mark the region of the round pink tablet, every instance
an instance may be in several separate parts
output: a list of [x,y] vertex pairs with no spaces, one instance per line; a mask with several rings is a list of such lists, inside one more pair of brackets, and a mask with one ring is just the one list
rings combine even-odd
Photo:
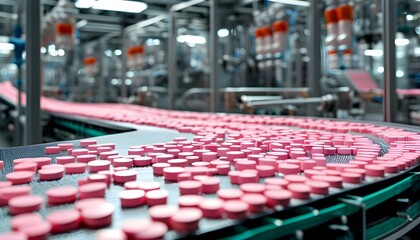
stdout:
[[95,240],[127,240],[127,238],[126,234],[122,231],[118,229],[102,229],[95,232]]
[[117,156],[119,153],[116,151],[107,151],[103,152],[99,152],[99,159],[102,160],[109,160],[108,158],[111,156]]
[[240,189],[245,193],[263,193],[266,189],[265,185],[257,183],[245,183],[240,185]]
[[101,203],[103,204],[93,205],[88,208],[83,208],[81,212],[82,220],[83,218],[83,223],[89,228],[99,228],[107,226],[111,224],[112,222],[112,215],[115,209],[113,204],[109,203]]
[[18,172],[13,172],[6,174],[6,179],[11,182],[12,182],[13,185],[29,183],[34,179],[34,172],[30,171],[20,171]]
[[61,152],[62,151],[67,151],[65,150],[69,149],[73,148],[74,145],[71,143],[58,143],[57,146],[60,147]]
[[239,184],[239,177],[241,173],[240,171],[230,171],[228,174],[230,182],[233,184]]
[[271,177],[275,175],[275,167],[267,165],[258,165],[257,164],[256,169],[258,173],[258,176],[261,178]]
[[329,185],[327,182],[311,180],[309,180],[305,182],[306,185],[310,187],[310,189],[311,193],[316,194],[324,195],[329,193],[328,192]]
[[162,205],[167,203],[168,191],[164,190],[153,190],[146,192],[146,202],[148,206]]
[[240,199],[240,198],[243,194],[243,192],[239,189],[229,188],[225,188],[217,191],[217,194],[219,198],[225,201],[230,200],[236,200]]
[[78,229],[81,223],[81,217],[80,212],[74,209],[67,209],[65,210],[59,210],[49,214],[46,219],[51,225],[51,233],[62,233],[67,232]]
[[224,203],[223,208],[227,218],[234,219],[241,219],[246,217],[246,214],[249,208],[248,202],[247,204],[246,202],[239,200],[229,200]]
[[179,207],[198,207],[199,205],[204,199],[202,196],[198,195],[183,195],[179,197],[178,202]]
[[136,190],[126,190],[119,193],[120,203],[121,201],[121,207],[126,208],[137,207],[141,206],[146,203],[145,192],[142,190],[138,190],[140,189]]
[[259,179],[257,173],[251,172],[247,172],[243,171],[245,172],[240,172],[238,178],[238,182],[239,184],[250,183],[258,183],[259,181]]
[[106,203],[106,200],[103,198],[87,198],[89,199],[84,199],[78,200],[75,204],[75,208],[79,211],[81,212],[84,208],[89,208],[96,205],[100,205]]
[[178,211],[178,208],[174,206],[168,205],[155,205],[149,209],[149,214],[152,220],[157,222],[161,222],[167,225],[168,226],[170,226],[170,220],[173,215]]
[[97,144],[97,141],[94,139],[82,139],[84,140],[80,140],[80,143],[79,141],[81,147],[88,147],[86,146]]
[[200,194],[202,190],[202,183],[198,181],[192,180],[185,180],[187,181],[182,181],[178,184],[180,192],[181,195]]
[[62,165],[69,163],[74,163],[75,161],[75,157],[71,156],[58,156],[60,157],[56,157],[56,163],[59,164],[64,164]]
[[263,194],[253,193],[244,193],[240,199],[240,200],[247,203],[249,206],[248,211],[251,213],[255,213],[262,212],[267,203],[267,199]]
[[47,190],[46,194],[48,198],[48,204],[53,205],[63,204],[68,203],[72,203],[76,201],[78,189],[77,188],[70,186],[61,186],[57,187],[54,187]]
[[92,154],[82,154],[84,155],[80,155],[76,157],[78,163],[79,162],[84,163],[89,163],[87,162],[93,161],[97,159],[97,156]]
[[154,190],[159,190],[160,188],[160,183],[158,182],[140,182],[139,185],[139,189],[144,190],[146,192]]
[[39,196],[31,195],[25,195],[23,196],[14,197],[8,201],[10,215],[14,215],[23,213],[27,213],[35,211],[39,211],[43,202],[43,198]]
[[293,174],[299,174],[301,172],[300,167],[299,165],[293,164],[284,163],[280,163],[279,165],[278,163],[278,172],[284,174],[284,175]]
[[307,180],[309,180],[304,176],[300,175],[296,175],[293,174],[289,175],[284,176],[284,179],[288,181],[290,183],[303,183]]
[[47,239],[49,234],[50,234],[51,228],[51,224],[48,222],[38,222],[40,223],[36,223],[22,227],[20,230],[20,232],[22,232],[27,236],[28,240],[42,240]]
[[292,197],[292,193],[291,192],[287,190],[280,189],[278,190],[266,190],[264,193],[264,194],[267,198],[267,206],[270,207],[274,207],[278,205],[280,205],[284,207],[288,206]]
[[23,163],[20,163],[16,165],[13,167],[13,171],[17,172],[18,171],[27,171],[36,172],[37,168],[37,164],[33,162],[27,162]]
[[172,216],[170,220],[170,224],[172,228],[176,231],[189,232],[193,231],[199,228],[199,222],[203,215],[201,211],[202,210],[200,210],[196,208],[181,208],[174,214]]
[[97,182],[99,183],[88,183],[83,185],[79,187],[79,195],[80,199],[91,198],[103,198],[105,195],[105,190],[107,186],[107,184],[105,183],[101,183]]
[[45,148],[45,154],[56,154],[60,153],[61,149],[59,146],[48,146],[46,147]]
[[61,179],[64,175],[64,168],[43,168],[38,171],[38,176],[40,181],[48,181]]
[[192,180],[192,178],[191,173],[187,172],[183,172],[185,173],[180,173],[177,178],[177,180],[178,182],[188,180]]
[[137,172],[132,170],[122,170],[124,171],[119,171],[114,173],[113,175],[113,179],[115,183],[122,184],[126,183],[124,182],[135,181],[137,178]]
[[344,172],[357,173],[361,175],[361,180],[364,180],[366,174],[366,170],[365,169],[355,168],[351,168],[349,169],[345,169],[343,170]]
[[167,167],[170,167],[170,164],[166,163],[155,163],[152,165],[153,169],[153,174],[159,176],[163,176],[163,169]]
[[5,187],[0,189],[0,206],[5,205],[6,205],[9,200],[14,197],[28,195],[31,191],[31,187],[29,186],[12,186],[8,187]]
[[8,181],[0,181],[0,189],[12,186],[12,182]]
[[5,233],[0,233],[0,239],[7,240],[28,240],[28,239],[27,235],[21,232],[3,232]]
[[385,169],[385,167],[377,165],[371,164],[367,165],[365,165],[366,174],[367,176],[378,177],[384,177]]
[[217,165],[216,168],[219,175],[227,175],[229,172],[231,168],[231,166],[229,165]]
[[168,163],[173,167],[184,167],[188,166],[188,161],[185,159],[170,159],[172,160],[168,160]]
[[203,217],[208,218],[220,218],[222,217],[223,207],[224,201],[220,199],[205,199],[199,203],[199,207],[201,210],[203,214]]
[[143,219],[145,220],[137,220],[136,219],[137,223],[132,224],[133,234],[132,235],[127,233],[126,231],[127,227],[123,228],[129,239],[138,240],[146,240],[159,239],[163,239],[163,237],[166,233],[168,231],[168,227],[163,223],[159,222],[153,222],[149,220]]
[[112,161],[112,165],[115,167],[124,167],[131,168],[133,165],[133,159],[129,158],[116,158]]
[[[90,183],[99,182],[106,183],[108,187],[109,186],[111,181],[110,180],[111,177],[110,176],[111,173],[107,174],[92,174],[88,176],[88,182]],[[104,172],[106,171],[102,171],[100,172]]]
[[97,172],[102,171],[109,170],[111,164],[109,160],[93,160],[95,161],[90,161],[88,164],[88,168],[89,172]]
[[212,177],[208,177],[200,180],[200,181],[202,185],[202,190],[201,188],[202,193],[208,194],[215,193],[219,190],[220,185],[220,181],[218,178]]
[[43,221],[42,217],[40,214],[36,213],[23,213],[13,217],[10,223],[12,231],[19,231],[20,228],[24,226],[33,224],[34,223],[39,223]]
[[393,163],[392,161],[391,163],[378,164],[381,166],[385,168],[385,173],[398,173],[399,171],[398,165]]
[[147,156],[143,157],[137,157],[133,159],[133,165],[138,167],[142,167],[151,165],[152,163],[152,158]]
[[90,150],[86,149],[73,149],[71,153],[72,156],[76,157],[81,155],[85,155],[89,153],[87,152]]
[[323,181],[329,183],[330,187],[337,188],[342,188],[342,178],[337,176],[313,176],[312,179],[318,181]]
[[287,189],[287,185],[290,183],[288,181],[282,178],[279,178],[274,177],[270,178],[266,178],[265,180],[265,184],[268,185],[275,185],[279,186],[284,189]]
[[304,173],[305,177],[309,178],[310,180],[313,176],[318,175],[328,175],[322,171],[318,170],[310,169],[307,170],[305,170]]
[[292,197],[298,199],[309,199],[310,197],[311,188],[308,186],[302,183],[290,183],[288,186],[288,190],[292,193]]
[[176,182],[178,179],[179,174],[184,173],[184,168],[182,167],[167,167],[163,169],[163,174],[166,182],[167,181]]
[[66,174],[77,174],[84,173],[86,170],[86,163],[68,163],[63,166],[65,166],[65,170]]
[[354,184],[358,184],[362,182],[361,174],[348,172],[343,172],[341,175],[343,182],[348,183]]

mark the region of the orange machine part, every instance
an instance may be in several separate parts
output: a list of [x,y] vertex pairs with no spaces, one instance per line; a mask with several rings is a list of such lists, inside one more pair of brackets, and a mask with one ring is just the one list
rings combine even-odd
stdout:
[[85,57],[83,61],[84,65],[92,65],[96,63],[97,61],[95,57]]
[[257,28],[255,29],[255,33],[254,33],[256,38],[264,36],[263,35],[263,33],[261,28]]
[[144,46],[142,45],[136,45],[138,46],[134,46],[127,49],[127,57],[130,57],[134,55],[143,53],[144,51]]
[[275,32],[286,32],[288,28],[288,22],[283,20],[278,20],[280,21],[275,21],[272,25],[274,33]]
[[352,7],[351,5],[345,4],[346,5],[342,5],[337,8],[337,16],[339,20],[348,20],[352,21],[353,20]]
[[331,9],[328,9],[324,11],[324,16],[327,24],[328,23],[337,23],[338,21],[337,12],[335,8]]
[[271,28],[269,26],[265,26],[261,28],[262,34],[262,36],[267,36],[272,34],[271,32]]
[[74,26],[73,25],[69,23],[60,22],[55,24],[55,31],[60,35],[72,35],[74,30]]
[[352,50],[350,49],[345,49],[347,50],[343,50],[342,54],[352,54]]

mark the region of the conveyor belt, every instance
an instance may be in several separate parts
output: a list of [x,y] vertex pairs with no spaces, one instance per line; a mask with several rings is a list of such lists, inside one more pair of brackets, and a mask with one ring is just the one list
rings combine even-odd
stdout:
[[[346,198],[346,194],[367,196],[366,200],[374,199],[376,205],[382,199],[366,193],[373,193],[387,186],[401,187],[401,191],[405,190],[413,183],[418,182],[418,177],[410,177],[409,171],[413,168],[372,184],[362,184],[355,188],[346,188],[339,191],[332,192],[326,197],[302,201],[292,199],[291,206],[285,209],[274,212],[269,211],[259,215],[251,215],[249,220],[237,221],[225,219],[219,220],[201,219],[200,224],[200,229],[192,235],[187,236],[199,239],[215,239],[213,232],[224,234],[228,231],[221,229],[249,226],[258,226],[254,223],[267,221],[267,227],[275,224],[279,214],[288,214],[296,209],[298,213],[301,206],[315,207],[323,207],[321,212],[325,221],[336,215],[334,211],[340,214],[352,214],[359,211],[359,207],[355,207],[347,203],[339,202],[339,197]],[[119,154],[126,154],[129,147],[136,145],[170,141],[176,136],[186,136],[191,139],[193,134],[181,134],[173,130],[120,123],[113,123],[101,120],[103,122],[128,127],[135,127],[137,131],[105,136],[96,138],[99,143],[116,143]],[[122,222],[135,218],[147,217],[147,207],[132,209],[120,209],[118,194],[123,188],[123,186],[111,185],[106,194],[106,199],[118,208],[114,215],[112,228],[119,228]],[[55,145],[55,143],[4,149],[0,149],[0,158],[6,161],[5,173],[11,171],[11,161],[16,158],[23,157],[39,157],[44,156],[44,146]],[[155,177],[152,173],[152,168],[147,168],[135,168],[138,172],[137,179],[141,181],[157,181],[162,183],[162,188],[170,192],[167,204],[176,205],[179,196],[177,183],[165,183],[163,177]],[[53,186],[66,185],[77,185],[77,178],[88,175],[87,173],[76,176],[67,175],[59,181],[45,182],[35,181],[31,183],[34,193],[45,195],[45,190]],[[84,228],[73,232],[52,236],[51,239],[89,239],[93,238],[93,231]],[[0,233],[10,229],[10,218],[6,207],[1,207],[0,212]],[[351,155],[334,155],[327,158],[328,163],[346,163],[353,157]],[[45,207],[39,212],[44,216],[56,209],[71,208],[73,204],[61,205],[63,206]],[[222,188],[234,187],[226,176],[219,176]],[[380,139],[371,137],[373,141],[381,146],[382,154],[386,152],[389,146]],[[300,219],[310,225],[309,220],[312,216],[311,224],[319,220],[309,213]],[[171,239],[184,236],[171,231],[164,238]],[[394,193],[401,193],[392,188],[381,194],[386,194],[390,197],[394,197]],[[98,121],[98,120],[80,117],[80,121]],[[289,225],[297,219],[289,218]],[[211,194],[204,197],[211,198],[217,197]],[[77,141],[71,141],[78,147]],[[287,225],[291,228],[299,226]],[[410,130],[411,127],[403,126]],[[403,184],[397,184],[404,180]],[[52,155],[53,158],[59,155]],[[0,179],[5,176],[0,175]],[[236,233],[240,236],[246,236]],[[417,131],[419,129],[411,129]]]

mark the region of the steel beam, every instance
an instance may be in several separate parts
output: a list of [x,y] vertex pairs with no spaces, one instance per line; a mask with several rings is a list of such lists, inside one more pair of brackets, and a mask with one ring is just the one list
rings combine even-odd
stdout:
[[32,144],[38,144],[42,142],[42,132],[40,108],[41,86],[41,58],[40,54],[41,38],[41,5],[40,0],[26,0],[26,22],[25,26],[26,32],[26,92],[27,99],[26,104],[26,118],[25,137],[26,139],[25,144],[31,145]]

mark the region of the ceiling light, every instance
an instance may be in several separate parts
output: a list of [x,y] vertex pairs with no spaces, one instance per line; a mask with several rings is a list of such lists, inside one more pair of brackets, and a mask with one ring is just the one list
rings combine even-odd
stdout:
[[78,8],[89,8],[101,10],[113,11],[126,12],[135,13],[139,13],[147,9],[147,4],[146,4],[142,2],[131,1],[121,0],[96,0],[98,1],[92,0],[77,0],[75,6]]
[[379,57],[383,56],[383,51],[381,50],[368,49],[364,51],[364,55],[367,56],[375,57]]
[[395,39],[395,45],[400,46],[404,46],[409,44],[410,43],[409,39],[400,38],[396,38],[398,39]]
[[6,51],[10,51],[14,50],[14,45],[10,43],[0,43],[0,49]]
[[116,56],[120,56],[122,53],[123,52],[119,49],[115,50],[114,49],[114,53]]
[[298,0],[269,0],[272,2],[280,3],[285,4],[297,6],[308,7],[310,6],[310,2],[306,1]]
[[206,42],[206,38],[202,36],[192,35],[181,35],[177,37],[177,42],[191,44],[205,44]]
[[217,33],[220,38],[227,37],[229,34],[229,30],[225,28],[223,29],[219,29]]

